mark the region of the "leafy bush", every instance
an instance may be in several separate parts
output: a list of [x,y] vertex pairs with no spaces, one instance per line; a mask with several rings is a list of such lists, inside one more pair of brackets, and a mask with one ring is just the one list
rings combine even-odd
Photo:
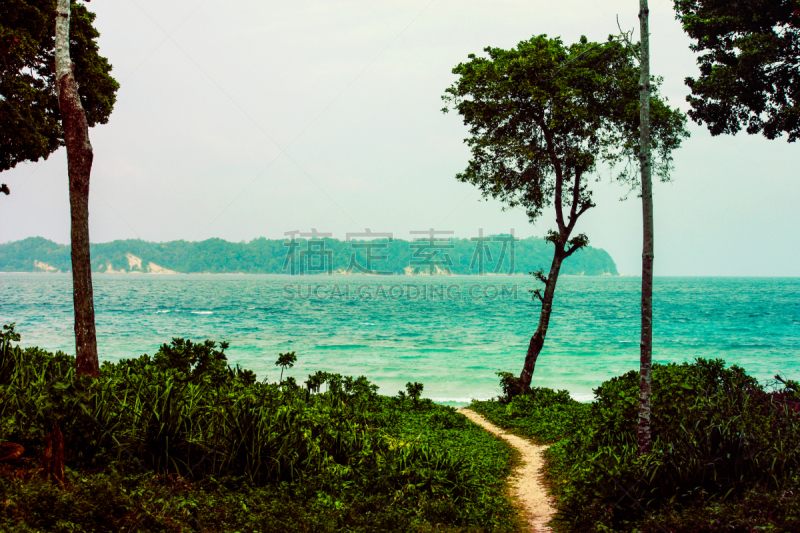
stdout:
[[[800,388],[795,381],[777,380],[771,393],[736,365],[727,369],[723,361],[698,359],[694,364],[654,365],[652,396],[653,453],[639,457],[635,432],[638,418],[639,374],[634,371],[607,381],[595,390],[595,403],[571,410],[566,418],[559,414],[567,402],[558,403],[554,391],[513,398],[507,406],[497,401],[477,406],[492,420],[543,441],[556,441],[548,451],[550,482],[559,499],[559,517],[572,531],[658,531],[667,523],[671,531],[753,531],[756,527],[774,531],[795,531],[800,508]],[[764,503],[769,502],[770,513],[764,512]]]
[[[124,527],[147,531],[180,531],[197,528],[218,531],[257,530],[306,531],[371,530],[404,531],[454,528],[507,531],[513,529],[514,512],[502,492],[510,456],[506,447],[453,410],[420,398],[422,384],[412,384],[411,399],[379,397],[376,387],[366,379],[321,372],[311,375],[303,388],[290,379],[277,383],[256,382],[254,373],[227,365],[224,344],[173,339],[154,355],[102,365],[100,379],[76,378],[74,357],[12,346],[19,337],[7,326],[0,347],[0,440],[23,445],[27,452],[16,463],[0,463],[0,501],[6,502],[0,529],[26,531],[117,531]],[[33,475],[42,457],[46,433],[56,423],[64,435],[67,465],[65,486],[53,486]],[[278,366],[294,362],[283,353]]]
[[589,412],[589,406],[573,400],[566,390],[555,391],[551,389],[533,387],[528,394],[514,396],[509,400],[503,399],[496,401],[472,401],[471,409],[487,416],[495,423],[528,436],[541,443],[551,443],[582,430]]

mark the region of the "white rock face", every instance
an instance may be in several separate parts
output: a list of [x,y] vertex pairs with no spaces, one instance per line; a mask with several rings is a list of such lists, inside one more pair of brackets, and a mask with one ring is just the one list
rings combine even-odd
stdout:
[[149,262],[147,268],[147,273],[160,274],[177,274],[177,272],[175,271],[164,268],[152,262]]
[[107,263],[107,267],[105,273],[126,273],[125,269],[115,270],[114,270],[112,265],[109,261],[109,263]]
[[34,264],[35,268],[37,268],[46,272],[56,272],[58,269],[44,262],[38,261],[39,260],[34,260]]
[[128,261],[130,270],[136,269],[140,271],[142,270],[142,262],[141,258],[139,258],[130,253],[126,253],[125,255]]

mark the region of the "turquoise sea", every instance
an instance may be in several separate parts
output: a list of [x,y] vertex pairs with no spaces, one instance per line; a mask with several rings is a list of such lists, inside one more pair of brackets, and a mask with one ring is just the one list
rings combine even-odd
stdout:
[[[467,402],[471,398],[487,398],[499,394],[497,370],[519,372],[527,345],[538,321],[538,302],[531,300],[528,289],[538,287],[529,276],[384,276],[174,275],[125,275],[101,274],[94,277],[98,346],[101,360],[115,360],[154,352],[173,337],[229,341],[229,361],[257,371],[259,378],[277,379],[279,370],[273,365],[279,352],[296,351],[299,361],[289,373],[301,381],[316,370],[368,376],[386,394],[393,394],[411,380],[425,383],[424,396],[443,402]],[[700,357],[725,359],[729,364],[739,364],[760,380],[770,380],[776,373],[800,380],[800,278],[655,278],[655,361],[680,362]],[[640,278],[629,277],[565,277],[560,280],[549,333],[534,374],[534,385],[568,390],[578,400],[591,400],[593,391],[603,380],[638,367]],[[71,278],[70,274],[26,274],[0,273],[0,323],[16,322],[22,345],[74,353]]]

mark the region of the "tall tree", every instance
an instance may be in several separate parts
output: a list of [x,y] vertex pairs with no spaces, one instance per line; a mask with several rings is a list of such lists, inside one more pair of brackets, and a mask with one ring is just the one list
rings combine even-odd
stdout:
[[[639,71],[628,48],[611,37],[607,43],[589,43],[584,36],[579,43],[565,46],[559,38],[550,39],[543,35],[520,43],[514,49],[485,48],[489,58],[469,56],[470,61],[456,66],[452,72],[460,77],[447,91],[443,99],[461,115],[471,134],[465,141],[471,148],[472,157],[465,171],[457,175],[458,180],[476,185],[485,197],[499,199],[508,208],[522,207],[532,223],[550,206],[554,209],[556,226],[546,237],[555,246],[549,273],[537,272],[536,277],[545,284],[544,290],[533,291],[541,303],[538,325],[531,339],[516,389],[519,393],[529,389],[537,359],[544,345],[552,310],[557,280],[563,261],[588,244],[587,235],[575,233],[578,218],[594,206],[589,178],[601,167],[625,163],[616,178],[635,187],[638,183],[635,161],[639,153]],[[656,173],[666,180],[671,168],[671,153],[686,135],[684,116],[654,96],[651,106],[653,121],[651,145],[659,157]]]
[[[0,4],[0,171],[7,170],[24,161],[35,161],[46,157],[64,143],[56,86],[54,63],[55,42],[53,29],[55,24],[56,0],[3,0]],[[105,57],[100,56],[96,40],[99,34],[93,26],[95,15],[87,10],[84,4],[73,4],[69,30],[70,55],[81,101],[89,126],[106,123],[112,111],[118,84],[110,75],[111,66]]]
[[70,19],[70,0],[58,0],[55,29],[55,55],[56,87],[67,152],[71,222],[71,249],[77,368],[78,375],[99,376],[99,364],[96,340],[91,272],[89,229],[89,205],[90,180],[93,152],[88,133],[88,123],[81,101],[70,55],[69,37]]
[[51,0],[4,0],[0,5],[0,147],[0,171],[7,170],[24,161],[45,158],[60,146],[67,145],[72,234],[72,246],[77,364],[79,374],[98,375],[98,367],[89,254],[88,217],[89,175],[92,155],[88,135],[88,127],[107,122],[113,107],[118,84],[110,75],[111,67],[106,58],[99,55],[96,40],[99,34],[93,26],[95,16],[82,4]]
[[647,0],[640,0],[640,79],[639,83],[640,99],[640,148],[641,192],[643,212],[643,235],[641,313],[640,372],[639,418],[637,428],[639,454],[649,453],[652,449],[651,426],[652,347],[653,325],[653,306],[652,302],[654,251],[654,227],[652,181],[650,163],[650,97],[649,9]]
[[674,7],[686,33],[694,40],[690,49],[699,54],[700,77],[685,79],[692,93],[687,99],[692,108],[688,114],[698,124],[706,124],[712,135],[735,134],[743,128],[750,134],[761,133],[770,140],[788,133],[788,141],[793,142],[800,137],[800,60],[800,3],[796,0],[674,0]]

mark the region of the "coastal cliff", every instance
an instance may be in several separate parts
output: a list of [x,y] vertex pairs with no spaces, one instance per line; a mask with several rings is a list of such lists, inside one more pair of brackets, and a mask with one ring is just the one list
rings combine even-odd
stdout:
[[[515,241],[512,246],[506,236],[490,236],[479,242],[467,239],[407,241],[403,239],[347,242],[329,238],[314,240],[299,239],[295,241],[258,238],[246,243],[212,239],[199,242],[177,241],[155,243],[139,240],[121,240],[91,245],[92,271],[102,273],[142,273],[165,274],[189,273],[304,274],[345,273],[430,274],[478,275],[526,274],[537,269],[549,269],[552,253],[551,244],[542,239],[533,237]],[[31,237],[24,240],[0,244],[0,272],[66,272],[71,269],[69,245],[59,244],[41,237]],[[602,249],[588,247],[568,259],[562,268],[563,275],[619,275],[614,260]]]

